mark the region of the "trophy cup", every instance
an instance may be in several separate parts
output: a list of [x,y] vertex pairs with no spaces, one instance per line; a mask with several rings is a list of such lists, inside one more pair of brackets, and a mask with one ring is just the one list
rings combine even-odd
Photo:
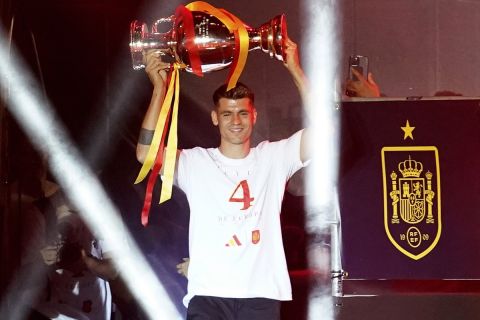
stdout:
[[[136,20],[131,23],[130,30],[130,50],[132,55],[133,69],[138,70],[145,67],[142,51],[156,49],[163,55],[169,57],[188,72],[193,72],[191,58],[186,43],[188,41],[183,21],[177,21],[177,16],[171,16],[166,18],[162,18],[153,23],[150,33],[147,24]],[[202,72],[210,72],[226,68],[234,62],[235,50],[238,50],[234,34],[215,16],[201,11],[191,11],[194,31],[194,43],[200,60]],[[248,33],[249,42],[248,51],[260,49],[280,61],[285,61],[285,43],[287,32],[285,14],[280,14],[257,28],[252,28],[245,26]],[[158,32],[162,24],[171,24],[170,30],[164,33]]]

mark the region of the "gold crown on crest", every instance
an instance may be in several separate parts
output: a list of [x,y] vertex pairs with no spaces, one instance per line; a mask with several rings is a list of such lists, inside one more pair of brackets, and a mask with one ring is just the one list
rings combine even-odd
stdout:
[[423,167],[422,163],[411,159],[410,155],[409,159],[399,163],[398,166],[399,171],[401,172],[403,177],[419,177],[422,171],[423,171]]

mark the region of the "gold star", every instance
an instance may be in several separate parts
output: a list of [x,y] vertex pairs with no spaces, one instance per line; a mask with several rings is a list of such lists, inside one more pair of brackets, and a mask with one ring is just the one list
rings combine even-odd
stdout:
[[415,128],[416,127],[411,127],[408,120],[407,119],[405,127],[401,127],[401,128],[404,132],[404,140],[408,139],[406,138],[412,138],[410,139],[414,140],[413,135],[412,133]]

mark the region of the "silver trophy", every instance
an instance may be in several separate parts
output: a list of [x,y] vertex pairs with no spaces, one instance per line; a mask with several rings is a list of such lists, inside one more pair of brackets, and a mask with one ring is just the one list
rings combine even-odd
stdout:
[[[150,33],[147,24],[136,20],[131,23],[130,36],[131,36],[130,47],[133,65],[133,69],[138,70],[145,67],[143,56],[143,50],[156,49],[163,55],[178,63],[188,72],[193,72],[189,51],[186,44],[187,38],[183,21],[178,21],[174,15],[167,18],[162,18],[153,23]],[[235,37],[221,21],[213,15],[199,11],[192,11],[192,16],[194,32],[194,42],[201,64],[201,72],[209,72],[224,69],[231,65],[234,59],[237,48]],[[249,39],[249,51],[260,49],[281,61],[285,61],[285,43],[287,36],[287,31],[285,15],[280,14],[257,28],[246,27]],[[162,34],[159,30],[166,24],[170,24],[170,29]]]

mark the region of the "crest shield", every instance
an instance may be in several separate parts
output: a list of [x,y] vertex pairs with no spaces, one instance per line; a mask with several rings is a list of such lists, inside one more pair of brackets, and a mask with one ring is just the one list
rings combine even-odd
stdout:
[[441,215],[440,172],[438,149],[433,146],[418,146],[414,147],[382,147],[383,194],[384,200],[384,225],[388,238],[397,249],[407,256],[415,260],[421,259],[435,247],[439,240],[442,228]]

